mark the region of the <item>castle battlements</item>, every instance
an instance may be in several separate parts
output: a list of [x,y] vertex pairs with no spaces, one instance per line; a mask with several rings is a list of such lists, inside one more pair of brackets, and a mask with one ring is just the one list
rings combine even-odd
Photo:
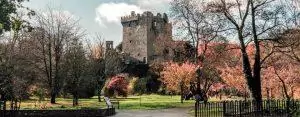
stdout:
[[143,20],[148,18],[156,20],[159,20],[157,21],[161,20],[166,21],[164,22],[168,23],[168,18],[166,13],[165,12],[162,16],[160,13],[156,13],[158,14],[155,16],[149,11],[144,12],[141,14],[138,13],[137,15],[134,10],[133,12],[132,10],[131,15],[127,16],[125,16],[121,17],[121,22],[124,23],[128,22],[135,21]]

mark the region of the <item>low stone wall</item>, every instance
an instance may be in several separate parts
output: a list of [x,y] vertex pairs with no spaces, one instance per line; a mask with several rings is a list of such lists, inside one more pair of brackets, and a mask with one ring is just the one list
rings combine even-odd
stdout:
[[5,111],[0,111],[0,117],[102,117],[114,115],[116,112],[115,113],[115,108],[111,108],[107,109],[91,110],[22,110],[14,111],[8,110],[4,112]]

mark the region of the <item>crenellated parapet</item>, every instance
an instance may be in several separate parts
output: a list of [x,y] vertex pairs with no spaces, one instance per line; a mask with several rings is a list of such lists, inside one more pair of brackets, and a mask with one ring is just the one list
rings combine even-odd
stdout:
[[133,10],[131,13],[131,15],[127,16],[125,16],[121,17],[121,21],[122,23],[125,22],[135,21],[139,19],[140,18],[140,14],[136,14]]
[[149,11],[146,11],[141,14],[137,13],[137,14],[133,11],[132,10],[131,15],[127,16],[125,16],[121,17],[121,22],[123,25],[127,23],[133,23],[133,22],[137,24],[141,24],[150,23],[155,21],[156,22],[166,23],[170,22],[168,20],[167,14],[164,13],[163,15],[159,13],[156,14],[158,15],[153,15],[153,13]]

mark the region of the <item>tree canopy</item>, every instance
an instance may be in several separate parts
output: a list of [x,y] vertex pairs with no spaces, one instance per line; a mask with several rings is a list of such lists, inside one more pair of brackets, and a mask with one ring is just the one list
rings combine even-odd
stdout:
[[19,8],[23,8],[29,11],[27,14],[27,15],[32,16],[30,15],[34,15],[34,11],[33,11],[28,8],[24,7],[21,3],[25,1],[30,1],[28,0],[0,0],[0,34],[2,34],[4,30],[5,31],[10,31],[13,27],[13,23],[12,14],[17,14],[17,12]]

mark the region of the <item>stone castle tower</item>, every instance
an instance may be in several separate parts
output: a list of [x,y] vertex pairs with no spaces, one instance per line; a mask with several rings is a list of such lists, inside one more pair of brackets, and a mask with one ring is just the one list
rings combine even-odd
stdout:
[[164,55],[164,59],[165,58],[164,54],[169,54],[169,52],[168,48],[166,48],[168,43],[172,42],[172,26],[168,19],[167,15],[164,13],[162,16],[159,12],[155,17],[151,12],[147,11],[142,14],[137,14],[133,11],[132,11],[130,16],[125,16],[121,18],[121,22],[123,26],[123,33],[122,50],[123,54],[127,55],[128,56],[130,61],[136,63],[143,63],[147,64],[156,59],[162,58]]

